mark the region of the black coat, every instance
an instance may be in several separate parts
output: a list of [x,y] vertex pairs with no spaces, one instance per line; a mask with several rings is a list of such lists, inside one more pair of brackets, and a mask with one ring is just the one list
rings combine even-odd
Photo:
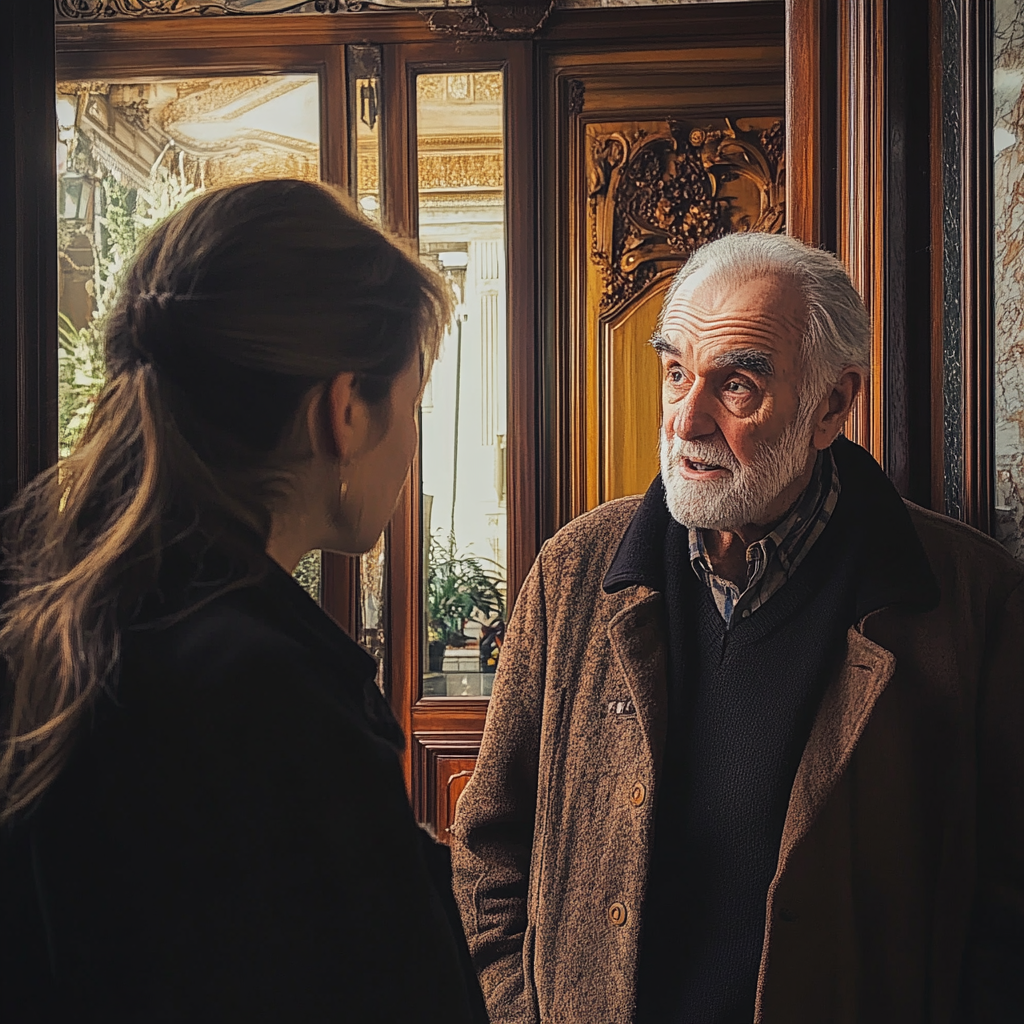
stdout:
[[216,585],[189,586],[126,630],[116,695],[101,702],[65,770],[34,811],[5,834],[0,892],[5,920],[0,925],[0,1021],[187,1022],[465,1022],[486,1019],[450,892],[443,849],[418,829],[408,805],[397,753],[402,734],[373,682],[376,663],[332,622],[283,571],[271,563],[262,582],[215,598],[170,626],[160,620],[168,610],[193,604]]

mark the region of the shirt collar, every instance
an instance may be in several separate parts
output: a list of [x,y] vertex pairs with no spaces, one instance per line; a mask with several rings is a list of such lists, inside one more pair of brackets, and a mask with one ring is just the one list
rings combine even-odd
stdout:
[[[816,527],[827,521],[836,506],[841,487],[831,452],[827,449],[818,454],[811,481],[787,514],[768,534],[747,548],[747,563],[759,558],[767,563],[774,553],[778,557],[782,570],[791,572],[798,557]],[[710,561],[707,557],[703,530],[691,526],[688,531],[691,562],[703,561],[710,570]]]
[[747,578],[741,586],[717,576],[706,550],[704,530],[692,527],[688,529],[690,561],[693,570],[701,581],[711,589],[717,607],[728,625],[741,610],[744,616],[751,614],[778,592],[800,565],[824,530],[837,504],[841,487],[831,452],[827,448],[819,453],[808,485],[786,515],[766,536],[751,544],[746,551]]

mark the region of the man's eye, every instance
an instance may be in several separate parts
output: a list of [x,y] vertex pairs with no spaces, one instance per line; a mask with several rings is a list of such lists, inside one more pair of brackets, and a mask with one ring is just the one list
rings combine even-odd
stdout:
[[723,389],[726,393],[740,394],[748,393],[753,390],[752,386],[747,381],[736,379],[726,382]]
[[667,380],[674,384],[679,384],[685,382],[685,373],[680,369],[676,367],[674,368],[669,368],[667,372]]

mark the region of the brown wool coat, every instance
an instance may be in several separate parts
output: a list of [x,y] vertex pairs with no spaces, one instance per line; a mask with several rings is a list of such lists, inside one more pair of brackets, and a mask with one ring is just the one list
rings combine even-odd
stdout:
[[[964,998],[964,975],[982,977],[1003,956],[997,929],[1019,929],[1024,917],[1024,672],[1024,572],[993,540],[946,518],[910,505],[910,517],[940,589],[938,605],[927,611],[891,606],[868,615],[848,633],[845,662],[826,690],[795,779],[775,877],[769,889],[755,1021],[770,1024],[939,1024],[1003,1020],[981,1009],[985,994]],[[614,501],[576,520],[545,545],[519,598],[500,663],[476,771],[460,801],[454,831],[455,893],[494,1023],[629,1024],[634,1013],[638,941],[665,723],[667,654],[662,594],[641,585],[606,594],[601,583],[640,499]]]

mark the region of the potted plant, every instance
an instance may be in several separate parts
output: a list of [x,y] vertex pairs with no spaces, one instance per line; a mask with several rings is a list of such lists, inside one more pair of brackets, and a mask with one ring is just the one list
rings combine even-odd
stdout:
[[[505,611],[504,588],[505,582],[495,562],[475,556],[458,554],[454,535],[450,535],[446,543],[431,537],[427,586],[429,671],[441,671],[445,652],[448,647],[464,647],[468,639],[464,632],[467,621],[475,618],[487,627],[504,621]],[[484,568],[487,562],[495,569]]]

